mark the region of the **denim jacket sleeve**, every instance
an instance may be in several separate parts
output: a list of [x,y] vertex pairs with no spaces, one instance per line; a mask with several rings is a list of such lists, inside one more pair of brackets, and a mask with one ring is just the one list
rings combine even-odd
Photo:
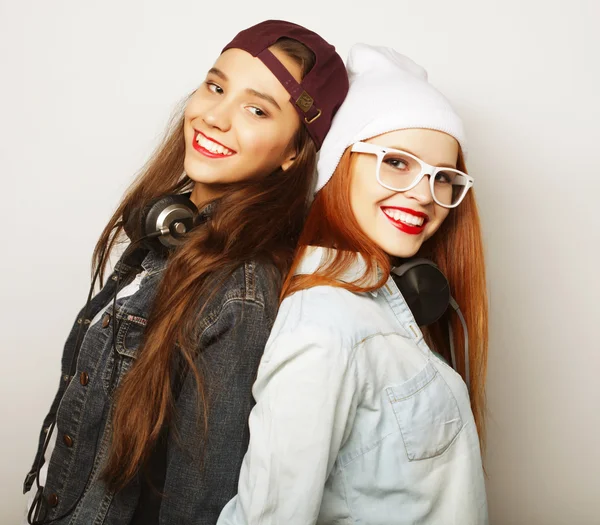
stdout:
[[[236,293],[230,286],[217,301],[221,305],[202,317],[204,325],[200,339],[200,349],[197,366],[202,378],[208,410],[206,434],[197,417],[199,407],[196,382],[191,372],[184,381],[177,403],[176,430],[180,440],[175,437],[169,439],[168,467],[164,492],[170,496],[163,504],[161,511],[161,523],[174,523],[178,521],[200,525],[214,525],[223,506],[236,494],[240,468],[249,440],[248,417],[254,403],[251,392],[257,369],[274,320],[277,304],[277,294],[267,289],[272,285],[264,282],[259,271],[256,275],[257,293],[248,293],[247,284],[245,293]],[[178,505],[164,504],[169,500]]]
[[319,329],[302,323],[294,329],[278,335],[270,340],[261,363],[253,392],[257,403],[250,416],[251,439],[248,451],[243,461],[237,496],[227,504],[219,518],[218,525],[311,525],[317,522],[326,480],[334,467],[334,463],[348,427],[351,423],[357,406],[357,372],[351,349],[343,348],[339,341],[329,337]]
[[102,307],[107,303],[117,287],[117,282],[120,281],[122,286],[129,284],[135,274],[134,267],[119,261],[115,266],[115,270],[107,280],[103,288],[91,301],[87,309],[87,317],[83,317],[86,312],[85,306],[80,310],[65,343],[61,361],[61,372],[59,385],[49,411],[45,418],[39,435],[37,451],[32,466],[25,479],[23,487],[23,493],[27,493],[34,483],[38,470],[44,463],[44,445],[48,437],[48,433],[52,424],[55,420],[57,411],[62,398],[71,378],[71,366],[77,350],[77,340],[85,334],[90,325],[91,320]]

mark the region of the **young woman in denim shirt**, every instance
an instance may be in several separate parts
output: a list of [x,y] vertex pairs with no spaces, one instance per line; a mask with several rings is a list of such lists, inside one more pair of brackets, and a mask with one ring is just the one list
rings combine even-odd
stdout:
[[[484,390],[487,348],[487,305],[481,234],[470,175],[465,174],[465,139],[462,123],[445,98],[428,83],[425,70],[391,48],[354,45],[348,61],[350,89],[324,144],[319,158],[317,193],[299,242],[300,246],[283,292],[284,297],[253,387],[256,404],[250,415],[250,445],[242,466],[238,495],[222,510],[218,525],[287,525],[336,524],[403,525],[426,524],[485,525],[488,520],[479,436],[483,436]],[[464,313],[469,337],[468,360],[463,358],[466,340],[455,313],[446,312],[440,320],[422,330],[394,278],[395,267],[416,256],[431,259],[447,277],[452,293]],[[448,336],[453,337],[456,371],[448,365],[453,361]]]
[[[282,279],[289,268],[305,216],[317,152],[349,85],[344,64],[333,48],[318,35],[302,27],[282,21],[268,21],[241,32],[223,51],[199,88],[188,99],[184,109],[102,232],[94,254],[94,264],[101,275],[112,247],[125,232],[131,244],[100,291],[81,311],[65,345],[59,389],[43,427],[37,455],[24,489],[36,488],[28,519],[29,523],[82,524],[214,524],[223,505],[236,493],[239,470],[248,440],[247,420],[252,405],[251,386],[276,313]],[[143,217],[165,196],[175,194],[197,206],[203,219],[172,251],[157,249],[161,244],[146,245]]]

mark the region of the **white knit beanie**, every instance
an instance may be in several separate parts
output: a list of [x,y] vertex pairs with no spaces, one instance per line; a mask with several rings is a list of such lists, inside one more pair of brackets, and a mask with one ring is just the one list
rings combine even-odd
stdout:
[[347,147],[358,141],[365,140],[392,131],[419,128],[438,130],[453,136],[459,143],[464,154],[466,150],[465,136],[462,121],[452,108],[447,99],[427,81],[427,71],[410,59],[391,48],[356,43],[350,50],[347,63],[350,86],[347,97],[335,116],[321,149],[317,167],[318,173],[315,194],[329,181]]

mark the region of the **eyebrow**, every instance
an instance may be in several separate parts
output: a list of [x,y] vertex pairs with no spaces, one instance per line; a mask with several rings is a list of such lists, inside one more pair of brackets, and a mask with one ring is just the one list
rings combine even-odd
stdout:
[[281,111],[281,107],[279,105],[273,97],[267,94],[263,93],[260,92],[250,88],[246,89],[247,94],[248,93],[264,100],[271,103],[273,105],[279,110]]
[[[270,103],[274,106],[281,111],[281,108],[277,102],[273,97],[269,95],[250,88],[247,88],[245,91],[249,94],[255,96],[264,100]],[[213,67],[208,72],[209,74],[213,74],[225,81],[229,80],[227,76],[224,72],[217,68]]]
[[228,79],[227,75],[224,72],[217,68],[213,67],[210,70],[209,68],[208,74],[214,74],[219,77],[225,81],[229,80]]
[[[405,148],[401,147],[393,146],[389,146],[390,148],[405,152],[410,154],[420,159],[421,158],[420,156]],[[457,169],[456,162],[455,165],[449,164],[441,164],[435,166],[437,167],[444,167],[453,169]]]

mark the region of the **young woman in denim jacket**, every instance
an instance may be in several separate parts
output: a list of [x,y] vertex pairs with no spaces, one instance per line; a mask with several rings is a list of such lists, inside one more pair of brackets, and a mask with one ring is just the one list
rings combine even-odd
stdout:
[[[317,152],[349,85],[344,64],[333,48],[318,35],[302,27],[282,21],[268,21],[239,33],[220,55],[201,86],[188,98],[185,109],[126,195],[100,237],[94,255],[95,267],[102,271],[112,247],[124,231],[132,242],[102,290],[82,309],[65,345],[59,390],[43,426],[37,456],[24,484],[27,491],[35,482],[36,494],[28,516],[30,523],[80,524],[214,524],[224,504],[236,493],[239,470],[248,440],[247,420],[252,405],[251,386],[276,313],[281,283],[289,267],[305,215]],[[201,211],[204,222],[189,233],[180,246],[168,253],[140,248],[144,235],[141,218],[152,203],[168,194],[185,194]]]
[[[253,387],[256,404],[250,415],[250,445],[242,466],[238,495],[223,509],[218,525],[405,524],[484,525],[488,519],[479,437],[483,435],[484,389],[487,348],[487,306],[481,235],[470,175],[465,174],[465,140],[462,123],[445,98],[428,83],[425,70],[393,49],[360,45],[353,46],[348,62],[350,89],[319,155],[317,193],[300,239],[300,246],[283,292],[284,297]],[[392,274],[394,267],[415,256],[428,258],[440,266],[465,317],[469,335],[470,393],[466,385],[465,341],[456,315],[448,312],[438,322],[421,330]],[[458,373],[449,366],[448,321],[452,327]]]

